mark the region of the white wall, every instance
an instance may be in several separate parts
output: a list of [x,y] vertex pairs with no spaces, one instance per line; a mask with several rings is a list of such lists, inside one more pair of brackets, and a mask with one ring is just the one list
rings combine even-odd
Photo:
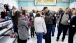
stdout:
[[10,4],[9,5],[11,9],[13,5],[14,6],[17,8],[18,8],[18,2],[17,4],[16,0],[0,0],[0,3],[6,4]]

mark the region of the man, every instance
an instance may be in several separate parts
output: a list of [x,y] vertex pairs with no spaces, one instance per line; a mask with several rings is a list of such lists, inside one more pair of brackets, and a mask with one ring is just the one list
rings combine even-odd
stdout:
[[57,37],[56,41],[59,41],[59,38],[63,30],[63,32],[62,43],[64,41],[65,37],[66,34],[68,29],[69,23],[71,16],[70,18],[69,11],[70,11],[69,8],[66,8],[65,13],[61,14],[59,20],[58,24],[59,24]]
[[45,20],[47,31],[47,32],[45,36],[45,43],[51,43],[51,32],[53,21],[53,16],[50,11],[49,11],[47,7],[45,7],[44,6],[43,11],[45,14]]
[[64,13],[63,9],[61,8],[60,7],[58,13],[60,16],[63,12]]

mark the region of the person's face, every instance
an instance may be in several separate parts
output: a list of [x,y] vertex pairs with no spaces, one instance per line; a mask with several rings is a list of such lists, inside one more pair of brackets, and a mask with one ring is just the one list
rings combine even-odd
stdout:
[[21,16],[24,20],[25,16],[25,15],[21,15]]
[[75,10],[74,11],[73,9],[72,14],[75,15]]
[[62,9],[63,8],[60,8],[60,12]]
[[61,9],[60,7],[59,11],[63,11],[62,7]]
[[48,8],[47,8],[43,11],[48,12]]
[[70,12],[70,11],[69,7],[67,10],[66,8],[66,13]]

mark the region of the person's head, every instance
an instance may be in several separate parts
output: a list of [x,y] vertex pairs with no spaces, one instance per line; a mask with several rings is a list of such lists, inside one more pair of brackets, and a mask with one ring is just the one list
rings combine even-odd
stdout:
[[20,14],[22,13],[20,11],[16,11],[14,16],[14,20],[16,27],[18,24],[18,18],[22,16]]
[[35,13],[36,12],[33,8],[32,12]]
[[52,11],[52,13],[54,16],[56,12],[54,11]]
[[23,10],[22,6],[21,9],[22,10]]
[[22,10],[22,15],[26,16],[26,10]]
[[4,8],[6,5],[7,4],[4,4]]
[[76,15],[76,10],[73,10],[72,13],[74,15]]
[[75,10],[75,8],[72,8],[72,10]]
[[40,17],[41,16],[40,13],[36,13],[36,17]]
[[22,7],[21,8],[22,10]]
[[72,8],[71,11],[75,10],[75,8]]
[[67,13],[71,12],[70,11],[70,8],[68,6],[65,11]]
[[12,8],[12,9],[16,9],[14,5]]
[[44,6],[43,11],[48,12],[48,7],[45,7]]
[[61,8],[59,8],[59,11],[63,11],[63,9]]

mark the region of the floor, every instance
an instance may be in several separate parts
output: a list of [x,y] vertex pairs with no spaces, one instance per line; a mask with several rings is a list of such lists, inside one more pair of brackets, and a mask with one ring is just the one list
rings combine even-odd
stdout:
[[[61,36],[59,41],[57,42],[56,40],[57,34],[57,30],[56,28],[55,35],[55,36],[51,38],[52,40],[52,42],[51,43],[68,43],[68,35],[66,35],[66,37],[64,41],[64,42],[61,41],[62,35]],[[27,43],[37,43],[37,39],[35,35],[35,38],[30,38]],[[76,34],[74,38],[74,43],[76,43]],[[42,43],[45,43],[45,40],[43,39]]]

